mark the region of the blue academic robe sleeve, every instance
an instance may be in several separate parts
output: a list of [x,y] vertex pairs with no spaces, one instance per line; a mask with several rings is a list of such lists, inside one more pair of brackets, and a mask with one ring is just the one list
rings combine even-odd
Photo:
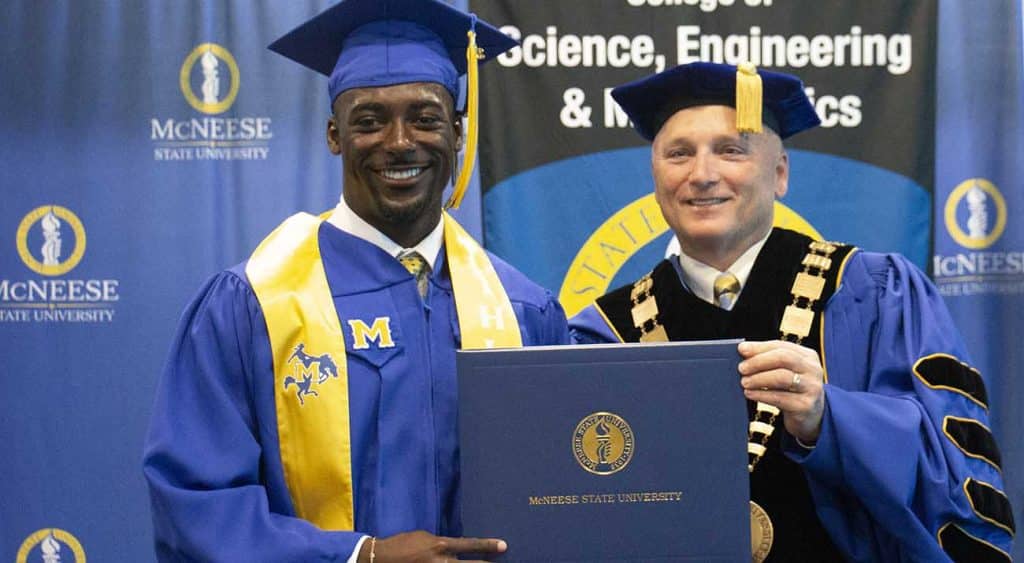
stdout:
[[[945,526],[955,526],[981,543],[974,545],[999,558],[998,551],[1009,553],[1011,538],[1008,528],[966,493],[968,480],[992,486],[996,498],[1004,488],[1000,471],[992,461],[968,455],[943,428],[949,418],[974,421],[987,428],[987,409],[978,398],[981,375],[970,369],[965,347],[937,291],[927,278],[902,256],[858,253],[850,260],[840,288],[826,307],[824,331],[825,366],[827,371],[826,408],[820,437],[813,450],[806,450],[788,439],[787,453],[804,467],[820,518],[839,547],[857,561],[943,561],[949,558],[940,545],[940,531]],[[939,366],[943,377],[928,375],[928,369]]]
[[[492,253],[486,252],[503,286],[507,292],[519,325],[523,346],[562,345],[571,343],[568,323],[562,306],[550,291],[539,286],[530,280],[526,276]],[[459,330],[456,325],[453,330]]]
[[549,292],[545,292],[545,296],[541,304],[536,304],[525,302],[512,301],[513,311],[519,320],[520,332],[524,346],[551,345],[567,345],[571,342],[565,313],[560,304]]
[[594,344],[619,343],[621,340],[593,303],[571,318],[568,323],[573,344]]
[[252,363],[263,360],[257,350],[267,342],[265,323],[255,297],[248,285],[233,272],[224,272],[210,280],[184,314],[165,369],[160,380],[144,454],[144,472],[150,488],[157,557],[162,561],[200,560],[261,562],[345,561],[363,535],[355,532],[326,532],[292,515],[290,506],[272,506],[267,493],[259,426],[276,423],[258,419],[253,401]]

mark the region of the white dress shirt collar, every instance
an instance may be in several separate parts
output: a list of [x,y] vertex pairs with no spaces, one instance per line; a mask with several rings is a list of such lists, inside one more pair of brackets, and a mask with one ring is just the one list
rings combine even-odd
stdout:
[[689,256],[682,252],[677,256],[682,280],[685,286],[697,297],[709,303],[714,303],[714,283],[716,278],[723,273],[730,272],[739,280],[740,290],[736,297],[737,302],[745,287],[755,261],[771,232],[769,234],[746,250],[739,258],[724,271],[720,271]]
[[412,248],[405,248],[395,242],[360,217],[350,208],[342,197],[335,209],[327,221],[344,232],[362,239],[379,247],[392,256],[396,257],[405,250],[415,250],[424,258],[433,270],[438,255],[443,243],[443,219],[438,222],[437,226]]

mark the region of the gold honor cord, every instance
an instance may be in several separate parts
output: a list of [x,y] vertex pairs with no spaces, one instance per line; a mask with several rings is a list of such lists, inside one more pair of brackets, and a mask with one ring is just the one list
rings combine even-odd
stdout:
[[[344,337],[328,284],[320,253],[317,234],[323,218],[301,213],[289,218],[258,246],[246,265],[246,274],[258,299],[265,318],[273,357],[275,397],[280,453],[285,480],[297,515],[325,530],[353,530],[354,524],[347,368]],[[309,364],[295,358],[300,351]],[[336,369],[329,374],[328,361]]]
[[444,212],[444,238],[462,341],[461,349],[517,348],[522,346],[521,333],[509,299],[486,253],[466,231],[448,214]]
[[462,201],[471,178],[475,163],[478,140],[479,117],[478,113],[479,97],[478,72],[478,61],[484,57],[484,51],[477,47],[475,31],[471,28],[467,33],[468,37],[468,44],[466,53],[467,63],[467,101],[466,105],[467,123],[466,143],[463,167],[460,171],[451,196],[445,204],[444,209],[458,209]]

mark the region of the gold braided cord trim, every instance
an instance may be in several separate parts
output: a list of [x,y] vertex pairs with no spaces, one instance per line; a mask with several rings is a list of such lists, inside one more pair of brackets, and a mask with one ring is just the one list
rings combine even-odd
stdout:
[[625,341],[616,329],[612,322],[609,319],[606,314],[596,301],[593,304],[596,310],[617,339],[621,343],[625,342]]
[[[1011,556],[1005,551],[991,543],[975,536],[969,533],[958,525],[952,522],[948,522],[940,527],[936,534],[937,541],[940,547],[949,554],[949,543],[942,538],[950,535],[946,532],[958,532],[964,538],[969,541],[977,543],[983,548],[987,548],[991,550],[988,554],[996,557],[999,561],[1012,562]],[[982,563],[976,558],[984,554],[970,554],[971,560],[958,560],[957,563]],[[997,559],[991,559],[993,562]]]
[[[989,483],[974,479],[969,477],[964,482],[962,487],[968,499],[972,509],[979,518],[999,528],[1004,530],[1012,536],[1015,532],[1012,517],[1012,509],[1006,494]],[[1005,506],[1010,522],[1005,522],[999,521],[995,517],[982,513],[977,506],[972,491],[971,484],[979,485],[981,489],[997,495],[1006,501]],[[991,497],[997,499],[999,497]]]
[[841,282],[845,272],[845,268],[854,254],[860,251],[860,248],[853,247],[843,260],[839,267],[838,274],[836,280],[836,287],[838,288],[841,284]]
[[[1001,472],[1001,468],[999,462],[981,453],[971,451],[955,437],[950,433],[949,428],[950,422],[962,423],[963,425],[972,426],[979,428],[992,440],[990,444],[994,447],[995,443],[990,429],[979,421],[974,419],[957,417],[952,415],[946,415],[943,420],[943,432],[950,441],[965,455],[969,457],[981,460],[990,464],[997,470]],[[998,454],[998,450],[994,453]]]
[[[827,364],[828,364],[826,355],[825,336],[826,332],[825,328],[826,320],[826,315],[822,314],[819,326],[819,340],[822,360],[823,376],[823,382],[828,384],[829,378]],[[845,269],[850,259],[859,249],[853,247],[840,264],[836,280],[836,292],[841,285]]]
[[957,363],[968,372],[975,375],[980,388],[984,393],[984,383],[979,371],[952,355],[943,353],[935,353],[923,357],[917,360],[912,368],[913,374],[926,386],[932,389],[950,391],[961,395],[980,406],[987,411],[988,407],[986,402],[972,395],[968,390],[948,385],[929,382],[920,371],[920,366],[926,362],[937,359],[944,360],[949,360]]

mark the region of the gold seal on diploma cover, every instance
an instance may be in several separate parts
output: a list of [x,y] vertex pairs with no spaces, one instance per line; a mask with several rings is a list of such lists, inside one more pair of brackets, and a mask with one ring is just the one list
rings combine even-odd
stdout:
[[597,475],[610,475],[624,469],[632,458],[634,450],[634,436],[631,428],[625,420],[616,414],[607,412],[595,412],[583,418],[577,426],[573,434],[572,450],[577,461],[584,470]]
[[762,563],[767,557],[772,546],[774,534],[772,522],[766,511],[755,502],[750,501],[752,559],[754,563]]

